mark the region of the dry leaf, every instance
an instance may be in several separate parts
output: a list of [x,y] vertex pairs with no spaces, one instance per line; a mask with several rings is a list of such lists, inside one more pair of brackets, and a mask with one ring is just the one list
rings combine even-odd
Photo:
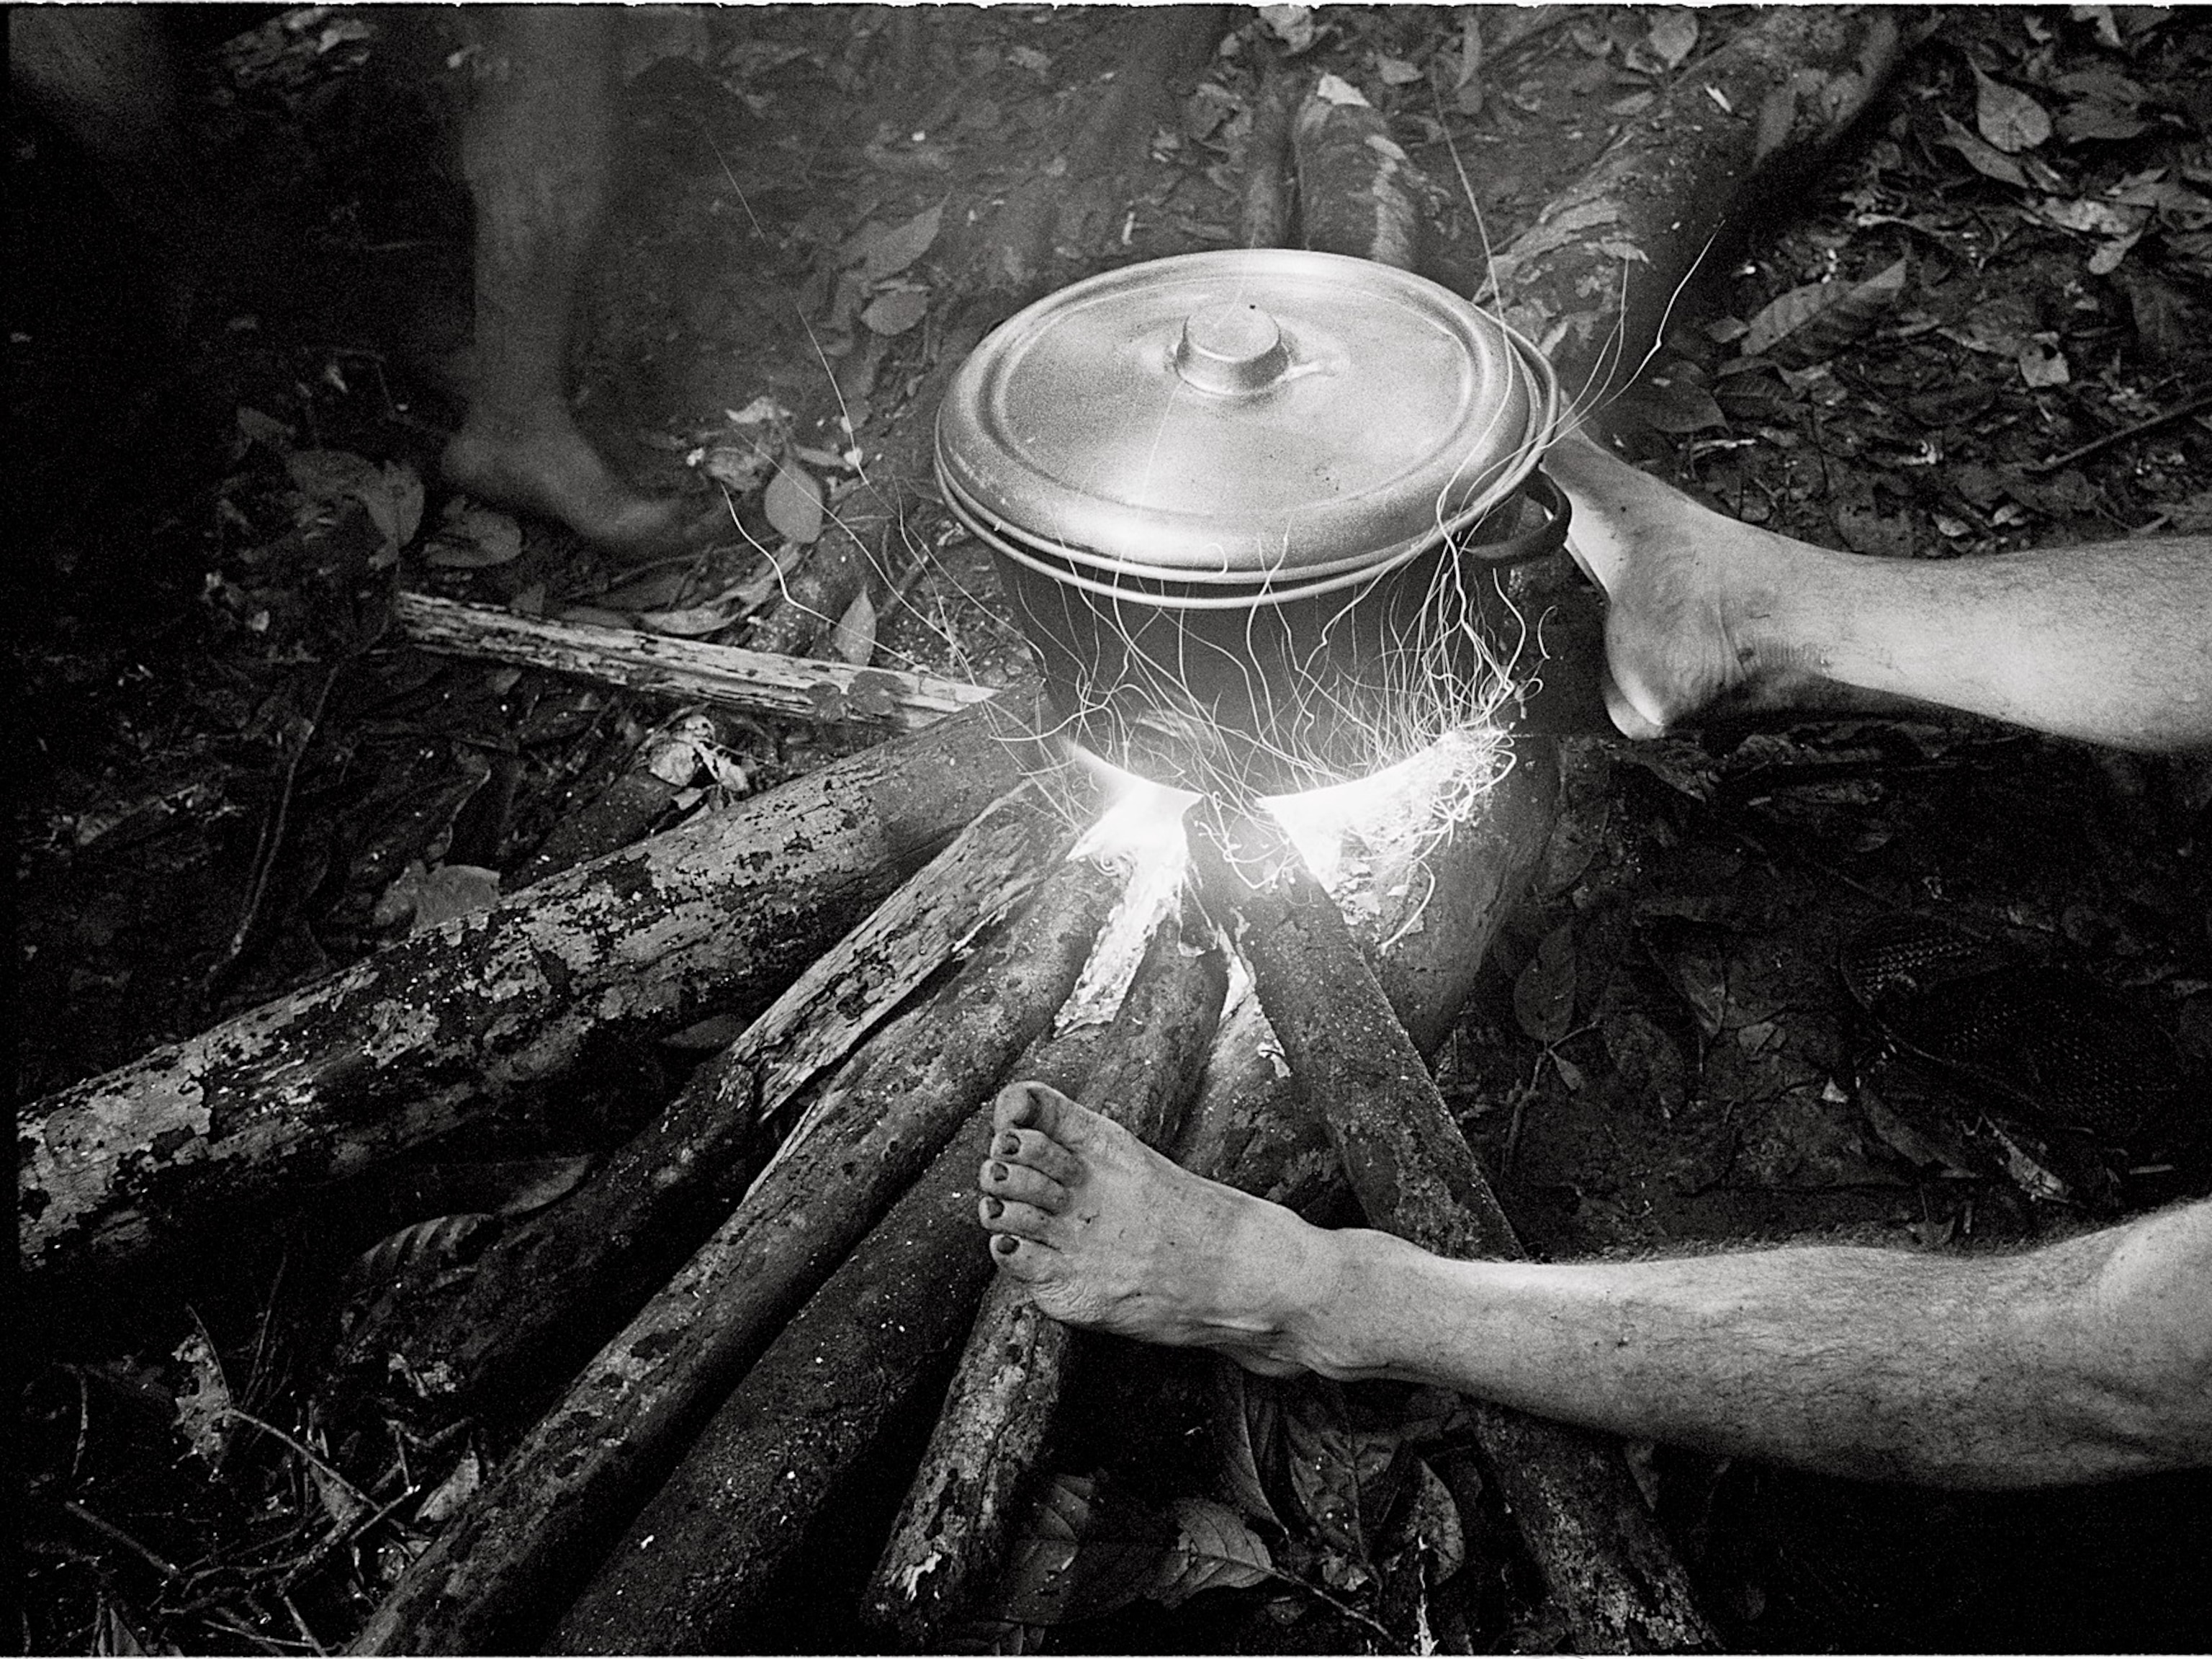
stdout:
[[2021,165],[1946,114],[1942,117],[1945,131],[1943,142],[1957,150],[1977,172],[2020,188],[2028,187],[2028,177]]
[[1768,303],[1752,319],[1738,348],[1744,357],[1766,356],[1784,341],[1798,336],[1793,356],[1809,362],[1828,356],[1868,329],[1904,292],[1908,269],[1907,259],[1902,257],[1869,278],[1856,283],[1838,281],[1810,284],[1792,289]]
[[1266,1545],[1232,1509],[1213,1499],[1187,1496],[1176,1501],[1171,1510],[1181,1529],[1174,1550],[1161,1561],[1150,1597],[1170,1607],[1177,1607],[1192,1595],[1212,1588],[1243,1589],[1268,1578],[1273,1563]]
[[1384,85],[1401,86],[1413,83],[1423,79],[1423,73],[1419,67],[1408,60],[1384,54],[1378,54],[1375,60],[1376,72]]
[[667,635],[687,638],[702,637],[729,626],[735,619],[732,612],[716,604],[671,610],[644,611],[638,616],[638,623],[644,629]]
[[2055,347],[2040,341],[2030,340],[2021,344],[2016,361],[2022,379],[2029,386],[2039,388],[2067,384],[2071,380],[2070,368],[2064,354]]
[[827,646],[833,659],[865,668],[874,653],[878,623],[876,609],[866,589],[856,594],[833,629]]
[[482,1464],[474,1449],[465,1450],[447,1478],[424,1499],[415,1513],[417,1525],[434,1525],[445,1522],[459,1510],[482,1484]]
[[1530,1037],[1548,1047],[1562,1040],[1571,1027],[1576,990],[1576,961],[1572,922],[1560,924],[1544,938],[1536,952],[1516,978],[1512,996],[1517,1021]]
[[893,337],[914,327],[927,313],[928,295],[926,289],[899,288],[878,295],[860,315],[861,323],[875,334]]
[[823,522],[822,485],[809,471],[794,461],[787,461],[781,466],[764,492],[763,507],[773,526],[788,540],[803,545],[811,544],[820,536]]
[[234,1403],[218,1358],[204,1334],[196,1332],[178,1346],[173,1357],[186,1367],[186,1377],[176,1394],[177,1423],[189,1446],[211,1468],[219,1468],[230,1443]]
[[1977,68],[1974,71],[1977,85],[1977,128],[1984,139],[2006,155],[2016,155],[2041,146],[2051,136],[2053,124],[2047,112],[2033,97],[1992,78]]
[[1680,65],[1694,48],[1698,38],[1698,23],[1694,14],[1686,10],[1668,10],[1659,15],[1655,20],[1644,43],[1664,70],[1671,71]]
[[938,236],[941,222],[942,204],[932,207],[899,224],[884,230],[870,240],[864,256],[863,267],[866,281],[873,284],[905,270],[929,249]]

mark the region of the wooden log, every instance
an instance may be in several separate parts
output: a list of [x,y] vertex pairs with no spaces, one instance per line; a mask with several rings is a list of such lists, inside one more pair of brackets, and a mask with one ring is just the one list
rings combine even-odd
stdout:
[[1349,83],[1334,76],[1323,76],[1297,111],[1292,135],[1298,190],[1300,240],[1310,249],[1364,258],[1409,271],[1419,267],[1425,214],[1421,178],[1402,149],[1391,137],[1388,121]]
[[1291,125],[1305,93],[1304,77],[1288,69],[1278,50],[1262,46],[1259,84],[1245,149],[1239,228],[1239,241],[1245,247],[1270,248],[1284,246],[1292,219]]
[[886,553],[901,522],[896,490],[864,483],[833,507],[820,535],[799,563],[784,580],[781,594],[746,633],[746,647],[756,652],[802,657],[817,649],[860,594],[880,595],[888,586]]
[[[1459,1258],[1522,1256],[1518,1242],[1476,1160],[1349,934],[1340,910],[1277,830],[1248,817],[1218,826],[1200,823],[1193,836],[1194,866],[1210,902],[1237,917],[1236,940],[1294,1078],[1325,1118],[1352,1190],[1370,1223],[1438,1254]],[[1580,1651],[1711,1651],[1717,1638],[1698,1608],[1685,1571],[1654,1523],[1625,1464],[1601,1436],[1477,1401],[1470,1402],[1486,1463]]]
[[595,1358],[479,1494],[410,1570],[355,1641],[356,1652],[443,1653],[520,1650],[532,1645],[743,1373],[1051,1018],[1075,982],[1121,879],[1085,860],[1059,866],[1018,921],[978,949],[948,986],[879,1033],[835,1079],[799,1137],[763,1173],[729,1219]]
[[[1553,744],[1518,738],[1493,756],[1477,740],[1462,737],[1434,757],[1440,771],[1428,787],[1443,794],[1487,782],[1478,809],[1437,836],[1362,835],[1376,905],[1357,937],[1397,1019],[1424,1056],[1434,1054],[1450,1033],[1498,927],[1522,896],[1548,839],[1557,808],[1558,770]],[[1224,1019],[1201,1093],[1174,1149],[1178,1161],[1194,1171],[1302,1210],[1320,1208],[1343,1192],[1343,1173],[1323,1122],[1277,1062],[1280,1050],[1249,988]]]
[[[942,1376],[993,1273],[977,1220],[976,1172],[994,1134],[988,1105],[977,1111],[884,1220],[816,1293],[729,1399],[555,1631],[550,1648],[556,1652],[741,1651],[765,1612],[764,1597],[790,1561],[811,1518],[835,1494],[886,1421],[921,1384]],[[1200,1001],[1219,964],[1199,969],[1199,998],[1133,982],[1109,1040],[1109,1050],[1166,1041],[1155,1058],[1203,1055],[1205,1042],[1180,1045],[1173,1034],[1147,1030],[1146,1021],[1170,1004]],[[1149,977],[1188,978],[1194,964],[1181,948],[1147,952]]]
[[521,617],[495,609],[402,592],[395,601],[394,624],[412,641],[428,650],[518,664],[640,691],[731,708],[801,719],[854,722],[896,730],[915,731],[995,696],[992,689],[900,671],[822,662],[649,633]]
[[[1019,1513],[1052,1428],[1071,1352],[1068,1328],[1040,1312],[1020,1281],[1001,1274],[985,1293],[939,1421],[863,1601],[863,1620],[918,1650],[942,1650],[949,1626],[974,1611],[973,1598],[995,1583],[1007,1556],[1010,1522]],[[1194,1091],[1214,1036],[1227,988],[1226,961],[1211,921],[1188,904],[1158,927],[1113,1024],[1087,1064],[1073,1097],[1157,1146],[1173,1133]]]
[[343,1370],[357,1376],[409,1376],[442,1417],[505,1403],[569,1374],[600,1346],[730,1214],[762,1162],[763,1125],[778,1118],[804,1086],[840,1062],[877,1023],[1031,892],[1073,837],[1066,816],[1027,783],[981,814],[954,842],[807,970],[720,1055],[702,1066],[667,1109],[612,1155],[579,1190],[501,1237],[448,1283],[381,1306],[349,1344]]
[[154,1249],[186,1246],[197,1228],[253,1218],[314,1183],[352,1174],[456,1127],[472,1105],[561,1072],[591,1050],[659,1038],[721,1007],[762,1005],[981,809],[1044,759],[1030,736],[1042,717],[1037,690],[1030,684],[942,725],[849,757],[740,805],[556,877],[484,911],[420,933],[288,996],[29,1106],[19,1133],[19,1244],[27,1285],[38,1292],[130,1266]]
[[[1759,210],[1808,174],[1881,89],[1899,58],[1902,12],[1873,5],[1767,8],[1711,55],[1689,67],[1646,112],[1633,118],[1599,160],[1498,256],[1486,276],[1503,315],[1549,354],[1577,407],[1594,410],[1640,369],[1687,276],[1725,260],[1727,241],[1759,223]],[[1485,273],[1438,269],[1439,277]]]
[[501,890],[512,893],[569,868],[635,843],[672,808],[696,769],[696,744],[714,738],[711,720],[696,707],[678,714],[644,738],[623,767],[602,789],[560,818],[535,851],[501,876]]

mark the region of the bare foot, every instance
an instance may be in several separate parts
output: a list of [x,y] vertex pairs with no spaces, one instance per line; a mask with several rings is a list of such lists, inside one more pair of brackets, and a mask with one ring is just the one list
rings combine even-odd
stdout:
[[994,1103],[994,1156],[982,1165],[979,1209],[996,1263],[1027,1285],[1039,1307],[1061,1322],[1151,1342],[1220,1349],[1251,1370],[1273,1375],[1317,1368],[1342,1375],[1311,1343],[1313,1316],[1337,1292],[1343,1271],[1338,1235],[1313,1227],[1288,1210],[1187,1172],[1123,1130],[1040,1083],[1018,1083],[1001,1091]]
[[489,502],[562,523],[593,546],[623,560],[641,560],[694,544],[712,529],[715,517],[684,497],[645,495],[616,477],[578,429],[565,420],[530,423],[501,420],[472,411],[461,430],[448,442],[441,462],[448,482]]
[[1651,737],[1693,715],[1730,708],[1771,706],[1780,694],[1783,664],[1761,658],[1761,627],[1771,608],[1776,562],[1802,544],[1717,514],[1577,434],[1571,434],[1553,446],[1544,466],[1572,501],[1570,551],[1607,594],[1606,698],[1616,725],[1629,737]]

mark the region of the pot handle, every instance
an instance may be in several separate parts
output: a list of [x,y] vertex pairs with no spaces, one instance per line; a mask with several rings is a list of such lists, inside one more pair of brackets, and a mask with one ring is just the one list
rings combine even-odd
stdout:
[[1557,552],[1563,547],[1571,514],[1571,503],[1558,485],[1539,466],[1522,482],[1518,493],[1526,500],[1542,508],[1547,515],[1542,522],[1497,542],[1466,544],[1462,553],[1488,564],[1501,566],[1528,562]]

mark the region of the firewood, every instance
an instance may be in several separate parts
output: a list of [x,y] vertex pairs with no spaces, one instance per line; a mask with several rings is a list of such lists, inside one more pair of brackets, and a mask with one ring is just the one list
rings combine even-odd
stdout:
[[[744,1648],[766,1611],[764,1600],[802,1540],[809,1522],[831,1498],[892,1413],[952,1359],[993,1268],[976,1218],[976,1170],[993,1139],[988,1108],[980,1110],[791,1323],[732,1395],[554,1632],[553,1651],[726,1651]],[[1115,1020],[1109,1053],[1144,1043],[1157,1059],[1181,1058],[1183,1083],[1206,1046],[1145,1025],[1171,994],[1147,985],[1148,976],[1189,977],[1194,964],[1178,946],[1151,952]],[[1207,963],[1194,996],[1172,995],[1173,1006],[1193,1010],[1219,967]]]
[[[985,1294],[939,1419],[863,1601],[864,1619],[921,1651],[941,1649],[947,1623],[974,1611],[970,1599],[993,1583],[1006,1559],[1009,1530],[1050,1433],[1071,1352],[1068,1328],[1039,1311],[1020,1282],[1001,1274]],[[1188,905],[1183,916],[1160,925],[1101,1049],[1091,1057],[1073,1096],[1156,1146],[1174,1133],[1211,1048],[1227,987],[1226,963],[1210,921]]]
[[[1521,898],[1550,835],[1557,805],[1558,769],[1550,742],[1516,738],[1475,811],[1439,836],[1370,847],[1371,890],[1382,899],[1364,936],[1368,960],[1401,1024],[1424,1055],[1433,1054],[1452,1030],[1497,930]],[[1177,1160],[1194,1171],[1301,1209],[1318,1208],[1343,1190],[1343,1175],[1322,1121],[1281,1069],[1273,1034],[1249,987],[1223,1021],[1201,1093],[1176,1146]],[[1492,765],[1476,752],[1455,763],[1462,768]]]
[[355,1173],[460,1125],[483,1103],[563,1071],[587,1050],[656,1040],[721,1008],[759,1007],[1025,771],[1038,769],[1039,698],[1028,685],[934,728],[857,754],[742,805],[552,878],[483,911],[426,931],[285,997],[27,1107],[19,1143],[19,1243],[27,1284],[39,1295],[191,1243],[196,1230],[262,1217],[317,1182]]
[[597,1350],[729,1214],[762,1162],[763,1124],[776,1119],[805,1085],[841,1062],[872,1027],[1032,890],[1073,837],[1066,815],[1029,783],[988,809],[862,925],[814,963],[721,1054],[701,1066],[674,1102],[565,1199],[501,1237],[459,1274],[459,1286],[384,1304],[354,1338],[345,1369],[378,1377],[394,1369],[416,1379],[441,1416],[478,1408],[566,1374]]
[[683,700],[756,713],[916,730],[994,696],[991,689],[901,671],[802,660],[763,650],[717,645],[647,632],[521,617],[493,608],[402,592],[395,600],[394,624],[415,643],[428,650],[513,663]]
[[1725,45],[1686,70],[1647,112],[1633,119],[1581,179],[1547,204],[1535,223],[1507,245],[1487,274],[1502,314],[1548,353],[1577,406],[1594,410],[1639,371],[1686,280],[1700,269],[1726,264],[1726,240],[1759,222],[1756,209],[1805,177],[1880,91],[1899,57],[1901,12],[1875,6],[1772,7],[1753,19]]
[[[1278,831],[1247,817],[1223,825],[1200,822],[1193,836],[1194,864],[1210,903],[1237,916],[1236,943],[1299,1088],[1324,1116],[1352,1190],[1370,1223],[1445,1256],[1520,1258],[1519,1242],[1420,1058],[1360,957],[1336,905]],[[1697,1607],[1684,1571],[1650,1517],[1619,1452],[1594,1434],[1480,1401],[1469,1402],[1486,1462],[1578,1650],[1710,1651],[1717,1639]]]
[[980,947],[945,988],[881,1031],[834,1079],[816,1110],[719,1231],[590,1364],[479,1494],[403,1578],[356,1641],[357,1652],[466,1652],[530,1646],[682,1455],[690,1438],[794,1311],[823,1281],[1049,1021],[1074,984],[1121,879],[1084,860],[1060,865],[1019,920]]
[[1364,258],[1411,271],[1419,267],[1425,216],[1421,179],[1407,155],[1391,137],[1388,121],[1350,84],[1334,76],[1325,76],[1305,99],[1295,118],[1292,136],[1298,191],[1300,239],[1309,249]]
[[501,890],[512,893],[563,871],[634,843],[673,808],[696,768],[696,744],[713,737],[712,721],[695,705],[679,712],[642,738],[620,764],[622,769],[562,816],[536,849],[501,875]]
[[1287,67],[1279,52],[1261,47],[1260,82],[1245,147],[1243,185],[1240,207],[1239,240],[1244,247],[1269,248],[1283,246],[1293,217],[1290,167],[1291,124],[1304,95],[1304,78]]

